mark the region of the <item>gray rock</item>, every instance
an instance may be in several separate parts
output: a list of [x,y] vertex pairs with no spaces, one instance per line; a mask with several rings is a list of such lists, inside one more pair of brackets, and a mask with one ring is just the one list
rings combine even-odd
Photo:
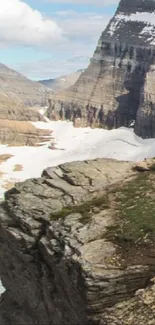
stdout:
[[[59,166],[60,173],[55,178],[55,167],[50,170],[51,179],[49,176],[49,169],[43,172],[42,178],[30,180],[16,185],[14,189],[7,192],[5,201],[0,207],[0,275],[6,291],[2,296],[0,303],[0,325],[12,325],[16,324],[29,325],[35,324],[40,325],[71,325],[105,324],[114,325],[117,320],[116,315],[120,309],[123,316],[124,311],[124,303],[131,300],[136,290],[145,288],[146,284],[153,275],[155,267],[148,265],[130,265],[122,266],[117,255],[117,245],[106,237],[107,228],[113,224],[115,219],[111,208],[104,206],[101,198],[105,195],[107,186],[107,171],[108,173],[108,187],[116,188],[121,183],[135,177],[134,164],[105,159],[99,159],[94,161],[72,163]],[[77,190],[77,206],[73,201],[68,207],[66,199]],[[108,316],[108,308],[112,308],[113,320]],[[88,175],[91,175],[92,182],[88,184]],[[97,198],[100,198],[100,204],[95,206]],[[79,189],[84,193],[83,198],[79,193]],[[79,178],[82,172],[81,184]],[[100,186],[97,185],[100,178]],[[143,321],[142,325],[147,325]]]

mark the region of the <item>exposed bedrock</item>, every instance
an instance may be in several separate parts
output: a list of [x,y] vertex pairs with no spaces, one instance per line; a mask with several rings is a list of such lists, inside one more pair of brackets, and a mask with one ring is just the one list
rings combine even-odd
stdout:
[[[155,62],[155,48],[154,44],[155,28],[155,16],[154,12],[155,8],[155,2],[152,0],[148,1],[136,0],[134,1],[122,0],[119,5],[117,11],[100,38],[96,49],[88,67],[81,75],[76,83],[72,87],[65,91],[57,94],[54,99],[56,110],[60,110],[61,106],[65,110],[69,106],[73,112],[79,108],[81,109],[83,119],[89,125],[94,124],[105,126],[109,128],[124,126],[129,126],[133,120],[136,121],[135,126],[135,133],[143,137],[155,137],[155,131],[154,116],[155,106],[154,90],[155,88],[155,74],[154,70]],[[92,108],[95,107],[97,112],[93,116],[93,122],[90,117]],[[98,113],[103,106],[103,112]]]
[[[116,214],[118,198],[114,199],[119,187],[135,180],[138,172],[133,170],[133,163],[120,162],[112,160],[96,159],[98,160],[65,164],[54,168],[48,168],[39,179],[28,180],[23,183],[16,184],[15,188],[6,193],[5,201],[0,207],[0,276],[7,291],[1,296],[0,309],[0,325],[30,325],[34,324],[41,325],[86,325],[90,324],[111,325],[129,324],[136,325],[154,324],[146,322],[154,319],[153,299],[150,303],[148,296],[152,298],[155,294],[154,286],[136,293],[140,289],[145,289],[150,283],[150,279],[154,276],[155,268],[155,257],[152,246],[147,241],[143,250],[138,242],[132,246],[130,255],[130,241],[125,242],[121,249],[118,243],[108,236],[108,232],[117,222]],[[143,322],[140,322],[141,310],[143,310]],[[132,186],[137,185],[137,180]]]

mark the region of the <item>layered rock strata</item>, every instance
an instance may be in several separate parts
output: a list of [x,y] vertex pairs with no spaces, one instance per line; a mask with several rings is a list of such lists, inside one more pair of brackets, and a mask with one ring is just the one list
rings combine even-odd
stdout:
[[25,107],[19,99],[15,100],[11,97],[4,94],[0,92],[0,144],[17,145],[37,145],[47,140],[47,136],[50,136],[50,131],[36,129],[29,121],[45,121],[43,116],[39,113],[39,109]]
[[[155,264],[154,243],[151,239],[151,233],[145,234],[141,244],[139,236],[132,246],[132,236],[138,236],[134,232],[130,234],[131,228],[128,229],[130,240],[118,242],[116,232],[124,227],[121,220],[117,224],[118,192],[120,187],[125,186],[122,199],[126,193],[138,195],[135,191],[136,186],[145,193],[143,179],[146,175],[150,178],[149,187],[153,178],[154,174],[144,174],[135,180],[138,175],[132,163],[111,160],[97,159],[98,160],[65,164],[58,167],[50,168],[44,171],[41,179],[32,179],[22,183],[16,184],[15,188],[6,193],[4,202],[0,207],[0,275],[6,291],[2,296],[0,304],[0,325],[30,325],[34,324],[55,325],[91,325],[118,325],[122,324],[143,325],[154,324],[154,302],[155,290],[150,281],[155,272]],[[155,200],[151,193],[148,199]],[[117,232],[122,239],[121,233]],[[130,211],[128,206],[126,212]],[[136,183],[140,181],[141,185]]]
[[39,146],[48,141],[52,138],[51,134],[51,130],[38,129],[29,122],[28,121],[24,121],[6,120],[2,119],[4,120],[0,120],[0,144],[4,144],[12,146]]
[[[111,128],[123,126],[128,126],[132,123],[135,124],[135,132],[142,137],[155,137],[155,94],[154,90],[155,86],[155,74],[154,70],[155,64],[155,0],[121,0],[117,10],[114,16],[101,36],[96,49],[88,67],[81,75],[76,83],[68,90],[60,93],[55,96],[56,104],[60,100],[63,104],[64,108],[70,106],[74,112],[80,107],[83,118],[89,125],[97,123]],[[94,114],[94,107],[99,112]]]

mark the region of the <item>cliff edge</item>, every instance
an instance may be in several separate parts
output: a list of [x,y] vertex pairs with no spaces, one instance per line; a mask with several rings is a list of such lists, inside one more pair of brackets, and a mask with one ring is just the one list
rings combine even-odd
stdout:
[[41,178],[28,180],[18,184],[11,190],[6,193],[5,200],[0,206],[0,275],[6,291],[1,297],[0,306],[0,325],[30,325],[34,324],[43,325],[82,325],[119,325],[123,324],[136,325],[154,324],[155,310],[154,306],[155,288],[153,281],[155,270],[155,253],[154,249],[155,227],[154,217],[155,205],[154,195],[155,173],[155,163],[153,159],[149,165],[145,164],[135,166],[133,163],[104,159],[96,159],[96,160],[64,164],[57,167],[49,168],[44,171]]
[[[155,27],[155,0],[121,0],[115,14],[102,34],[88,68],[84,71],[74,85],[69,89],[55,95],[56,109],[59,105],[65,110],[71,110],[73,116],[81,117],[91,126],[92,124],[107,127],[110,129],[122,126],[129,127],[134,120],[136,134],[144,138],[155,137],[155,95],[154,91],[155,87]],[[72,114],[66,114],[67,116]]]

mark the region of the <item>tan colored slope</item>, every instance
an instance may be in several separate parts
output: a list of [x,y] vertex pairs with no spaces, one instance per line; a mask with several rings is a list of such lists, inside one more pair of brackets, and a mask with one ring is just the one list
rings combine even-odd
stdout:
[[0,121],[0,143],[2,144],[6,144],[18,146],[28,145],[29,146],[34,146],[41,145],[41,143],[47,141],[47,136],[49,136],[50,138],[51,132],[50,130],[43,130],[35,128],[30,122],[26,121],[4,120],[5,119],[1,120]]
[[10,96],[9,96],[4,93],[0,92],[0,144],[17,145],[28,145],[32,146],[37,145],[45,140],[47,138],[43,138],[47,135],[50,135],[50,131],[39,130],[34,127],[29,121],[35,121],[42,120],[43,118],[36,109],[32,109],[25,106],[19,99],[15,100]]
[[2,92],[0,92],[0,119],[4,119],[22,121],[27,121],[25,120],[35,121],[42,120],[43,118],[38,112],[35,108],[30,108],[25,106],[21,100],[19,98],[15,100],[13,97],[9,96]]
[[1,91],[0,92],[0,109],[7,108],[12,108],[23,107],[24,105],[22,101],[18,98],[15,100],[10,94],[10,96],[5,93]]
[[33,81],[30,80],[19,73],[0,63],[0,91],[3,93],[12,97],[16,100],[20,100],[25,104],[28,106],[31,106],[40,104],[44,104],[48,99],[48,93],[49,93],[53,92],[45,86],[40,84],[39,82]]

